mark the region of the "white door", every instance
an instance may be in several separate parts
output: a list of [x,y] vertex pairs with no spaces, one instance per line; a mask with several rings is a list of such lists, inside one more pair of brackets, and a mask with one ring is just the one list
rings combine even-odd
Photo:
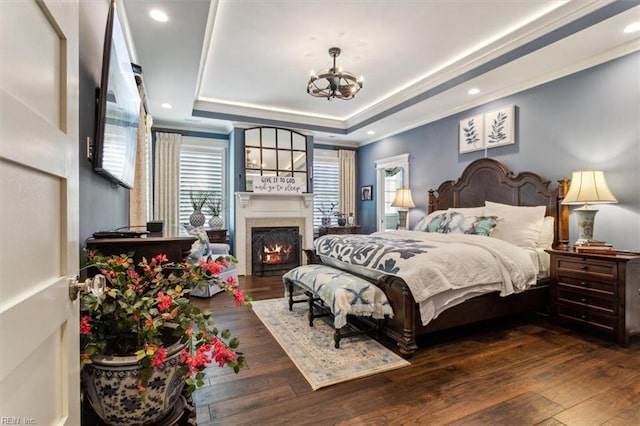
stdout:
[[68,299],[67,276],[77,274],[79,256],[78,225],[78,6],[76,1],[0,0],[0,420],[3,424],[80,425],[78,303]]

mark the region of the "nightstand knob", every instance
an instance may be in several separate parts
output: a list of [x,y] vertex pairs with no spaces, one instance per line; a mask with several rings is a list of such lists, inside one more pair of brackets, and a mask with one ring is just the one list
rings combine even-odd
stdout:
[[581,314],[581,319],[586,320],[586,316],[584,313],[582,316]]
[[581,265],[580,268],[582,270],[588,270],[589,268],[589,266],[587,265]]
[[586,303],[587,301],[587,299],[586,298],[582,298],[580,299],[581,303]]
[[586,286],[587,284],[587,283],[583,281],[581,282],[580,283],[581,286]]

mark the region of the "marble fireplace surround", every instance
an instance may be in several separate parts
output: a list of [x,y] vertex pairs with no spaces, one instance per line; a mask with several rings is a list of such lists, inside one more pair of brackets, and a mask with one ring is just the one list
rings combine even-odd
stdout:
[[[302,249],[312,248],[313,234],[313,194],[268,194],[248,192],[237,192],[235,200],[235,218],[236,230],[234,238],[235,251],[238,262],[237,267],[239,275],[251,275],[251,227],[263,227],[298,226],[302,238],[301,245]],[[301,255],[301,263],[304,256]]]

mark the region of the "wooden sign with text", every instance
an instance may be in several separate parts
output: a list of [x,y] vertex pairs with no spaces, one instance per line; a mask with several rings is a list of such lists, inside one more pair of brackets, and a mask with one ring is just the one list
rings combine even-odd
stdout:
[[290,194],[302,193],[304,185],[303,179],[298,177],[268,176],[257,176],[253,178],[253,191],[256,193]]

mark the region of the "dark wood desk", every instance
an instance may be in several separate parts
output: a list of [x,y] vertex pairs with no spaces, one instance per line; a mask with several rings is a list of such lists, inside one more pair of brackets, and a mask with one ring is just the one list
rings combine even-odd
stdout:
[[87,239],[86,244],[87,249],[99,251],[103,255],[119,255],[134,252],[133,260],[137,263],[141,261],[143,257],[150,259],[158,254],[165,254],[170,262],[181,262],[190,253],[191,247],[196,238],[185,233],[184,234],[172,235],[158,237],[124,238],[111,238],[97,239],[91,238]]

